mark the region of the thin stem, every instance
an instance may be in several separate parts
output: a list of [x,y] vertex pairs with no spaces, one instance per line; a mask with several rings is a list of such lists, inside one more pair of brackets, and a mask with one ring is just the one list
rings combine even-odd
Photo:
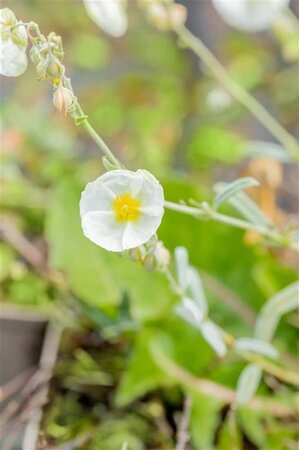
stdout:
[[[87,116],[84,112],[77,99],[76,98],[74,110],[71,114],[72,118],[73,117],[77,124],[82,124],[85,129],[89,135],[100,149],[103,154],[112,164],[115,168],[119,168],[119,169],[123,168],[123,167],[105,142],[91,125],[88,120]],[[69,78],[64,77],[64,82],[68,89],[69,89],[73,92],[72,84]]]
[[298,252],[299,250],[296,244],[288,241],[287,237],[281,233],[274,229],[271,229],[261,225],[256,224],[237,218],[219,213],[210,208],[208,209],[201,209],[196,207],[192,207],[171,202],[165,200],[164,206],[169,209],[189,215],[199,219],[208,220],[212,220],[218,222],[227,224],[235,227],[240,229],[254,231],[270,239],[278,244],[287,246],[292,249]]
[[299,387],[299,374],[282,368],[274,364],[263,357],[259,355],[246,352],[240,352],[239,354],[245,358],[248,361],[257,365],[263,369],[263,370],[272,375],[280,380],[293,385]]
[[[178,365],[163,352],[157,348],[153,348],[152,354],[158,366],[165,371],[168,375],[172,377],[179,383],[185,386],[188,390],[192,389],[198,392],[217,398],[218,400],[227,404],[235,404],[236,399],[236,395],[235,391],[227,387],[206,379],[198,378],[184,368]],[[255,397],[246,405],[251,409],[255,410],[270,411],[274,415],[278,417],[284,417],[296,414],[296,409],[289,406],[281,402],[281,403],[274,400],[270,400],[264,397]]]
[[194,51],[206,65],[210,70],[214,76],[229,92],[235,98],[249,110],[282,145],[292,158],[296,160],[298,159],[298,147],[296,139],[283,127],[278,122],[263,106],[242,87],[233,80],[225,68],[204,44],[200,39],[195,36],[185,27],[181,27],[174,30],[177,35],[186,46]]

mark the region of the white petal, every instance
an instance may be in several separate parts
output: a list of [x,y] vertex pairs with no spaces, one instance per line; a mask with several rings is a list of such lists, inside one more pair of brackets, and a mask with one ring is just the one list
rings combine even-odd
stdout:
[[27,67],[27,58],[26,53],[24,47],[20,47],[16,45],[9,39],[7,40],[0,40],[0,73],[5,76],[9,76],[16,77],[24,73]]
[[100,177],[102,183],[112,191],[116,196],[121,195],[125,193],[130,193],[133,197],[137,197],[138,194],[142,188],[143,184],[143,179],[135,172],[127,170],[123,170],[119,169],[120,170],[113,170],[106,173]]
[[150,238],[154,235],[158,228],[160,224],[162,219],[162,215],[153,217],[145,215],[141,215],[138,221],[134,222],[127,222],[123,238],[123,247],[127,249],[134,248],[139,246],[149,241]]
[[82,225],[83,231],[85,236],[93,242],[107,250],[112,251],[119,252],[124,250],[123,243],[123,237],[125,226],[125,224],[118,223],[115,219],[114,212],[90,212],[85,215],[82,219]]
[[249,32],[254,32],[263,30],[268,28],[278,16],[282,10],[286,7],[290,0],[212,0],[215,8],[225,22],[234,27]]
[[85,7],[87,12],[89,16],[102,30],[115,37],[119,37],[123,36],[126,32],[128,27],[128,23],[127,16],[122,0],[84,0]]
[[143,184],[140,192],[137,196],[137,199],[141,201],[141,207],[143,212],[149,215],[156,215],[163,214],[164,202],[164,195],[162,187],[158,181],[153,175],[148,172],[144,170],[139,169],[136,173],[143,178]]
[[112,203],[115,197],[115,195],[112,190],[107,187],[101,180],[102,177],[98,177],[95,181],[88,183],[85,189],[81,194],[80,207],[80,213],[82,218],[86,213],[93,211],[112,211]]

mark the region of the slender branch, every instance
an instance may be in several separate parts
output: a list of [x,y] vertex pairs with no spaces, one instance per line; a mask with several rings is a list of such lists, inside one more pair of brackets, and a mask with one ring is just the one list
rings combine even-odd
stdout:
[[200,208],[183,205],[168,201],[164,201],[164,206],[168,209],[190,215],[198,219],[207,220],[211,220],[222,223],[230,225],[240,229],[254,231],[270,239],[276,243],[282,245],[284,245],[298,252],[299,252],[298,246],[294,242],[289,242],[286,236],[274,229],[271,229],[264,226],[253,223],[237,218],[219,213],[211,208],[202,210]]
[[[188,371],[174,362],[158,349],[155,348],[152,353],[155,360],[159,367],[165,371],[166,373],[188,389],[193,389],[199,392],[216,398],[227,404],[235,404],[236,400],[236,392],[233,390],[227,387],[206,379],[198,378]],[[256,396],[247,405],[250,409],[257,410],[267,411],[278,417],[284,417],[296,415],[299,411],[287,405],[274,400],[270,400],[266,398]]]
[[204,44],[200,39],[195,36],[185,27],[174,28],[177,35],[185,45],[193,51],[206,65],[211,71],[213,75],[230,93],[234,97],[254,115],[275,138],[279,141],[294,160],[298,160],[298,145],[296,139],[287,131],[282,127],[279,123],[264,107],[241,86],[233,80],[225,68]]

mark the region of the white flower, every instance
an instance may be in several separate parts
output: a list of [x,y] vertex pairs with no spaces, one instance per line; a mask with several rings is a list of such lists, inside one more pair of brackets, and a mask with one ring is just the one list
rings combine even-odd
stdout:
[[83,0],[84,2],[87,13],[92,21],[96,23],[102,30],[114,37],[119,37],[123,36],[126,32],[128,27],[128,21],[124,1],[122,0]]
[[28,38],[26,28],[21,25],[10,29],[14,26],[19,23],[18,22],[13,12],[7,8],[0,9],[0,73],[5,76],[11,76],[15,77],[23,74],[27,67],[27,58],[26,51]]
[[108,250],[118,252],[137,247],[147,242],[155,233],[161,222],[164,211],[164,197],[163,190],[156,178],[147,171],[139,169],[135,172],[124,170],[113,170],[106,173],[87,185],[81,196],[80,207],[80,213],[84,235],[94,243]]
[[290,0],[212,0],[215,8],[225,22],[238,29],[249,32],[256,32],[269,28],[282,11],[288,4]]

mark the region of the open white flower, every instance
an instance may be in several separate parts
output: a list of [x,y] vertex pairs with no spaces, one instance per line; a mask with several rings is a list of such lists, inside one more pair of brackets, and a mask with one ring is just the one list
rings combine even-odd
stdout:
[[164,211],[164,197],[163,190],[157,179],[147,171],[139,169],[135,172],[124,170],[114,170],[106,173],[87,185],[81,196],[80,207],[80,213],[84,235],[94,243],[108,250],[118,252],[137,247],[147,242],[156,232],[161,222]]
[[212,0],[215,8],[224,21],[233,27],[234,27],[243,31],[252,32],[260,31],[269,28],[279,15],[284,8],[288,5],[289,0]]
[[114,37],[119,37],[123,36],[126,32],[128,27],[128,21],[125,6],[124,0],[83,0],[87,13],[92,21],[96,23],[102,30]]
[[26,28],[22,25],[14,27],[18,22],[13,12],[7,8],[0,9],[0,73],[5,76],[9,76],[16,77],[24,73],[28,65],[26,51],[28,38]]

